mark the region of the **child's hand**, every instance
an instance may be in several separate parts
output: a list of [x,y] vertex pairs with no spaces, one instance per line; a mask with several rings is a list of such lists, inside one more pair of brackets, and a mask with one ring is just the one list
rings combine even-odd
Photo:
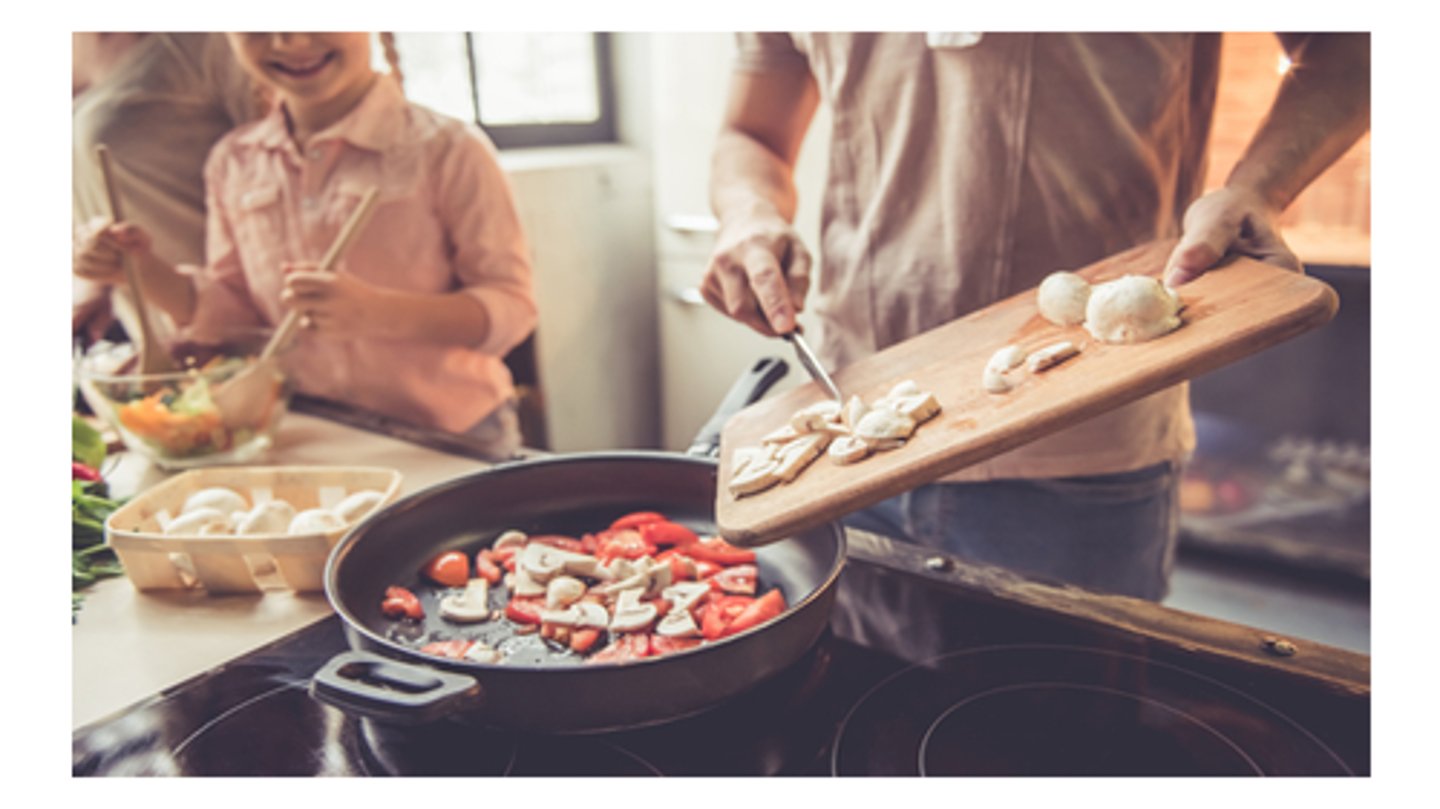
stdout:
[[149,256],[152,243],[151,237],[141,226],[131,223],[119,223],[95,228],[81,242],[74,258],[73,274],[91,281],[104,284],[120,284],[126,282],[121,257],[126,254],[142,259]]
[[314,262],[284,265],[285,281],[280,301],[291,308],[301,312],[301,328],[338,336],[383,336],[386,320],[383,315],[385,291],[352,275],[333,272],[319,272]]

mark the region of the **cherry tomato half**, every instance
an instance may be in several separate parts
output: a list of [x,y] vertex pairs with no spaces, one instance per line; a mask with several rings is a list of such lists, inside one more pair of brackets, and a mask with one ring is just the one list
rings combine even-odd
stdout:
[[424,575],[439,584],[450,587],[464,587],[470,578],[470,565],[468,556],[464,553],[459,551],[445,551],[433,558],[424,569]]

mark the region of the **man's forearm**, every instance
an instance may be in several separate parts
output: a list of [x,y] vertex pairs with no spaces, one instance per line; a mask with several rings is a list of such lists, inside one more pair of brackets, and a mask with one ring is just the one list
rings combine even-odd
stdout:
[[1314,179],[1347,151],[1369,128],[1370,94],[1370,71],[1369,34],[1313,34],[1300,40],[1298,49],[1292,51],[1293,66],[1286,74],[1269,113],[1229,177],[1227,186],[1256,193],[1277,211],[1285,209]]
[[712,160],[711,201],[713,211],[721,223],[754,216],[778,216],[788,222],[793,222],[798,199],[793,177],[793,166],[753,138],[734,130],[725,130],[719,135]]

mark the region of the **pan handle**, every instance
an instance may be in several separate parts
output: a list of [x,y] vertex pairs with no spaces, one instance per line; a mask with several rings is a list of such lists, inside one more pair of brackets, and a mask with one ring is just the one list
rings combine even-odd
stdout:
[[745,407],[757,401],[788,373],[788,365],[780,357],[762,357],[743,372],[730,388],[711,417],[697,434],[686,453],[691,456],[712,457],[718,453],[722,430],[728,420]]
[[310,695],[349,714],[396,724],[423,724],[435,721],[451,714],[461,707],[470,707],[482,697],[480,682],[470,676],[402,662],[369,652],[356,650],[337,654],[315,674],[310,685]]

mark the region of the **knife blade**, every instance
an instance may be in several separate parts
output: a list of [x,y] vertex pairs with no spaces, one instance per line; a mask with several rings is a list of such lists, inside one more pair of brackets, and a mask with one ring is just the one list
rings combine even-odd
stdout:
[[812,377],[816,381],[843,407],[845,403],[843,396],[838,387],[823,366],[799,331],[797,330],[784,335],[784,339],[791,343],[800,362]]

